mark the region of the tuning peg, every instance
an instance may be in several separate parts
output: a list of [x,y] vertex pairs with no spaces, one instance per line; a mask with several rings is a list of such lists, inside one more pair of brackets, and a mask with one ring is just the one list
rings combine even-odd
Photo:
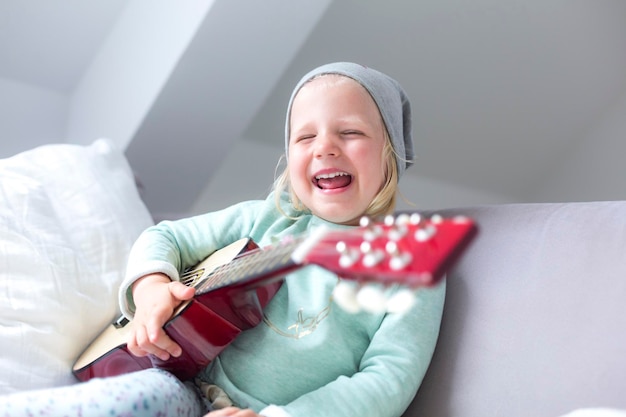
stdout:
[[402,213],[398,215],[395,220],[395,224],[400,226],[410,224],[410,218],[409,214],[403,213]]
[[369,217],[365,216],[360,218],[360,223],[359,223],[362,228],[367,229],[363,233],[363,239],[366,241],[373,241],[382,235],[383,231],[380,225],[373,223]]
[[408,229],[405,224],[400,224],[392,227],[388,232],[388,239],[394,241],[399,241],[407,234],[408,230]]
[[356,295],[356,299],[360,307],[365,311],[371,313],[384,313],[386,310],[388,301],[386,296],[380,286],[370,285],[365,285],[359,289]]
[[349,282],[340,280],[333,291],[333,299],[336,304],[346,312],[353,314],[363,311],[370,313],[379,314],[387,312],[394,314],[405,314],[415,303],[414,291],[407,288],[400,289],[390,297],[387,297],[381,286],[375,285],[365,285],[359,288],[354,282]]
[[359,303],[357,300],[356,291],[356,287],[353,283],[349,283],[345,281],[340,280],[333,291],[333,298],[336,304],[337,304],[345,311],[351,313],[356,313],[360,311]]
[[339,263],[342,268],[348,268],[355,264],[359,260],[360,254],[358,250],[349,248],[347,244],[343,241],[339,241],[336,245],[336,251],[340,254]]
[[380,263],[385,257],[384,252],[381,250],[373,248],[370,242],[364,241],[360,246],[361,251],[363,254],[363,265],[369,268],[373,267]]
[[412,255],[408,252],[401,252],[398,247],[397,243],[394,241],[389,241],[386,245],[386,250],[389,255],[391,255],[391,258],[389,262],[389,265],[392,270],[398,271],[403,269],[411,263],[412,259]]
[[470,218],[467,217],[462,215],[458,215],[454,217],[453,218],[453,222],[457,224],[466,224],[471,222]]
[[413,226],[419,226],[415,232],[414,237],[416,241],[420,242],[424,242],[428,240],[435,235],[436,231],[436,227],[432,223],[439,223],[444,219],[439,215],[435,215],[431,218],[431,224],[425,222],[423,217],[418,213],[412,213],[409,218],[409,223]]
[[443,216],[442,216],[438,214],[433,214],[431,217],[431,222],[438,224],[442,223],[444,219]]
[[415,296],[414,291],[407,288],[403,288],[399,290],[388,299],[386,307],[387,312],[397,314],[402,314],[407,312],[415,303]]
[[362,227],[366,228],[367,227],[371,224],[371,219],[367,216],[362,216],[359,221],[359,225]]
[[419,228],[415,231],[414,237],[416,241],[421,242],[425,242],[432,238],[436,233],[436,231],[437,231],[435,226],[431,224],[428,224],[424,226]]
[[409,223],[412,225],[419,225],[422,221],[422,216],[418,213],[412,213],[409,218]]

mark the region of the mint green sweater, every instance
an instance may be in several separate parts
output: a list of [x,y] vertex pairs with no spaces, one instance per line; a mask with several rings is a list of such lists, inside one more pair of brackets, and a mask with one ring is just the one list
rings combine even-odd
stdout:
[[[401,315],[363,313],[351,314],[329,301],[331,293],[337,282],[337,276],[316,266],[307,266],[287,276],[285,283],[264,311],[268,321],[242,333],[200,374],[201,378],[222,387],[239,407],[260,411],[280,408],[281,414],[296,417],[323,416],[348,416],[371,417],[400,416],[409,404],[418,389],[432,356],[438,335],[445,295],[445,284],[419,291],[415,305],[409,312]],[[196,264],[213,252],[243,237],[250,237],[262,247],[278,238],[310,232],[320,226],[345,227],[332,224],[312,215],[303,215],[293,221],[276,210],[272,193],[266,200],[243,202],[223,210],[173,222],[163,222],[145,231],[139,238],[131,251],[126,279],[120,290],[120,300],[123,313],[132,317],[133,307],[129,287],[137,278],[151,272],[162,272],[178,280],[178,271]],[[295,215],[283,200],[286,213]],[[292,337],[299,331],[305,336],[298,338]]]

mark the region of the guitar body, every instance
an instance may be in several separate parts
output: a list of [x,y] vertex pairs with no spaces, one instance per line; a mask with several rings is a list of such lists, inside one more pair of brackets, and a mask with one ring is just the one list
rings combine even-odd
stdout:
[[[191,378],[204,368],[244,330],[256,326],[262,319],[262,310],[276,293],[282,284],[280,278],[261,283],[251,280],[234,285],[220,288],[197,296],[181,305],[164,327],[167,334],[181,346],[183,352],[179,358],[171,357],[168,361],[163,361],[152,355],[138,358],[128,351],[126,342],[130,328],[129,324],[111,324],[101,333],[75,363],[73,373],[81,382],[96,377],[108,377],[150,368],[158,368],[167,370],[183,380]],[[238,241],[215,253],[194,268],[208,275],[217,268],[227,264],[236,258],[257,247],[252,240],[246,238]]]

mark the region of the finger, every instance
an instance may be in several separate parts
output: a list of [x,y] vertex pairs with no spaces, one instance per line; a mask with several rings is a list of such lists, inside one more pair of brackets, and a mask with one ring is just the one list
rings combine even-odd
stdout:
[[132,327],[127,342],[127,348],[133,355],[141,357],[150,354],[154,355],[163,360],[168,360],[171,354],[181,355],[180,352],[175,345],[163,330],[159,324],[158,320],[150,320],[145,326],[141,320],[131,322]]
[[[134,325],[130,332],[127,342],[127,348],[133,356],[141,357],[146,356],[147,352],[140,347],[138,341],[139,336],[138,335],[139,332],[143,331],[143,329],[138,329]],[[146,339],[145,337],[142,339]]]
[[140,344],[140,347],[147,350],[152,354],[163,360],[169,359],[170,355],[176,357],[180,356],[182,353],[182,349],[175,341],[171,339],[163,329],[158,319],[153,319],[148,323],[147,334],[147,339],[144,344]]
[[181,300],[188,300],[194,297],[195,292],[195,288],[187,286],[182,283],[177,281],[174,281],[169,284],[168,283],[170,292],[176,299]]
[[223,417],[236,415],[234,414],[241,410],[240,409],[235,407],[228,407],[214,411],[212,411],[205,415],[205,417]]
[[137,326],[134,330],[134,335],[128,340],[127,347],[130,352],[136,356],[142,357],[151,354],[156,356],[163,360],[169,359],[169,353],[158,346],[151,342],[149,337],[145,328],[141,326]]
[[242,409],[231,415],[234,417],[260,417],[257,413],[250,409]]
[[162,348],[157,344],[155,344],[150,341],[144,328],[140,327],[136,331],[134,335],[127,341],[127,348],[133,356],[143,357],[150,354],[167,361],[172,354],[180,355],[182,353],[174,346],[169,345],[165,342],[159,341],[160,344],[166,346],[166,348]]
[[206,416],[213,417],[227,416],[230,417],[261,417],[257,413],[250,409],[242,409],[234,407],[229,407],[210,413]]

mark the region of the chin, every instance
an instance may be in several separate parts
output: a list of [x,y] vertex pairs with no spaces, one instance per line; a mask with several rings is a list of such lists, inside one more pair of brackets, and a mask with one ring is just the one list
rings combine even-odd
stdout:
[[323,212],[321,213],[313,213],[323,219],[330,222],[338,224],[349,225],[357,225],[362,215],[355,215],[357,216],[352,215],[340,214]]

